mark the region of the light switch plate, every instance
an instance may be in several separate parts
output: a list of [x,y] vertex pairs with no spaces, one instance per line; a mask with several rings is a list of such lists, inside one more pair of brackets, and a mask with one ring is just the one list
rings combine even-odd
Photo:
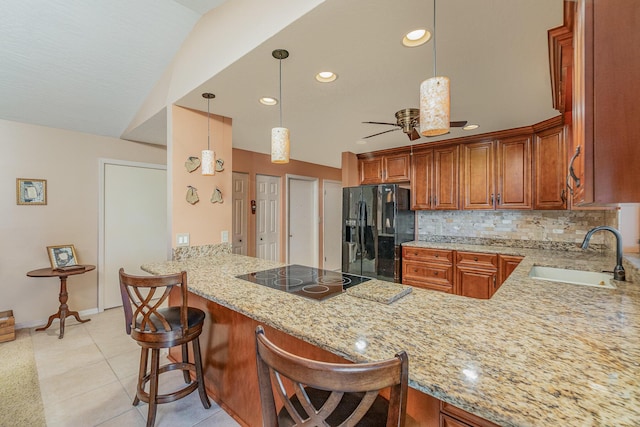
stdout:
[[180,247],[189,246],[189,233],[178,233],[176,236],[176,246]]
[[228,242],[229,242],[229,231],[221,231],[221,240],[223,243]]

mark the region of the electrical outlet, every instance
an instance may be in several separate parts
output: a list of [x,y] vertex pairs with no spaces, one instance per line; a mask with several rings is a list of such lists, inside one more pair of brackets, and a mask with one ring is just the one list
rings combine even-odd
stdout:
[[181,247],[185,246],[189,246],[189,233],[178,233],[176,236],[176,246]]
[[228,231],[224,230],[226,231],[221,231],[221,239],[222,243],[230,242],[229,241],[229,231]]

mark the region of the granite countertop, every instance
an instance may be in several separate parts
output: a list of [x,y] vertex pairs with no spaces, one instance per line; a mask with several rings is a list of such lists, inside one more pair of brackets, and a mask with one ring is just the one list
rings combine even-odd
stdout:
[[[596,271],[613,268],[615,257],[594,251],[580,252],[421,242],[410,242],[414,246],[520,255],[526,257],[490,300],[480,300],[415,288],[405,295],[403,285],[373,280],[353,288],[369,284],[357,292],[347,292],[320,302],[281,292],[238,279],[233,276],[284,265],[244,256],[227,254],[143,265],[143,270],[155,274],[164,274],[187,270],[190,291],[355,362],[387,359],[403,348],[410,356],[410,386],[501,425],[508,426],[560,425],[565,426],[640,426],[640,288],[631,282],[616,282],[616,290],[538,281],[527,277],[533,264]],[[385,299],[365,298],[367,288],[372,292],[384,290]]]

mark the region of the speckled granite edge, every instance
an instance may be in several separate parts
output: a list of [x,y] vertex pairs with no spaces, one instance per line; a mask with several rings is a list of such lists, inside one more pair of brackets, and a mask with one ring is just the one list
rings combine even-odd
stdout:
[[178,247],[172,249],[172,261],[179,261],[194,258],[205,257],[220,254],[231,254],[232,247],[230,243],[223,243],[219,244],[215,244],[198,246]]
[[376,281],[374,282],[366,282],[354,287],[347,289],[346,293],[350,296],[364,299],[385,304],[390,304],[396,301],[412,292],[412,287],[395,283]]
[[[502,239],[480,238],[463,237],[434,235],[429,236],[421,236],[419,242],[434,243],[443,243],[486,246],[496,246],[500,247],[513,248],[565,251],[582,251],[579,245],[572,242],[550,241],[526,240]],[[609,249],[603,244],[591,244],[590,249],[598,251]]]

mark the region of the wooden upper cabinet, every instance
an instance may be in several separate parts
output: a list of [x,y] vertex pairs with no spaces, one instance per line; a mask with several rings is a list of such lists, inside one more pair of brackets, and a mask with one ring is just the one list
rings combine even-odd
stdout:
[[483,142],[464,144],[461,148],[461,163],[462,209],[495,209],[494,154],[493,141]]
[[495,202],[496,209],[531,209],[532,205],[531,196],[531,178],[532,174],[531,157],[531,136],[506,139],[497,141],[496,145],[497,153],[497,174],[496,172],[497,184]]
[[509,138],[496,141],[466,144],[462,146],[462,173],[463,209],[531,209],[531,136],[525,136]]
[[383,166],[382,157],[373,157],[375,158],[364,159],[360,160],[359,164],[360,180],[360,184],[377,184],[382,182],[383,178],[382,168]]
[[425,150],[427,151],[415,152],[412,157],[411,178],[410,198],[411,196],[411,209],[416,210],[426,210],[431,209],[433,173],[433,150]]
[[458,203],[459,145],[442,147],[416,152],[412,155],[411,186],[412,209],[429,209],[452,210],[458,209]]
[[402,153],[404,154],[389,155],[383,156],[383,174],[385,183],[406,182],[410,181],[410,157],[409,153]]
[[535,134],[533,150],[534,160],[534,194],[533,209],[538,210],[563,210],[567,208],[567,190],[566,186],[567,162],[567,152],[565,135],[566,129],[562,126]]
[[640,14],[640,0],[578,0],[576,4],[574,30],[573,111],[573,153],[580,146],[580,152],[574,162],[574,170],[580,181],[580,185],[573,179],[569,179],[574,190],[573,204],[592,204],[635,203],[640,202],[640,174],[634,169],[633,162],[640,158],[640,131],[635,124],[640,116],[640,85],[637,80],[640,75],[640,55],[634,54],[640,45],[640,32],[637,28]]
[[385,155],[369,158],[361,159],[359,163],[360,181],[361,184],[374,184],[389,183],[408,182],[410,179],[410,157],[409,153],[399,153],[401,154]]

